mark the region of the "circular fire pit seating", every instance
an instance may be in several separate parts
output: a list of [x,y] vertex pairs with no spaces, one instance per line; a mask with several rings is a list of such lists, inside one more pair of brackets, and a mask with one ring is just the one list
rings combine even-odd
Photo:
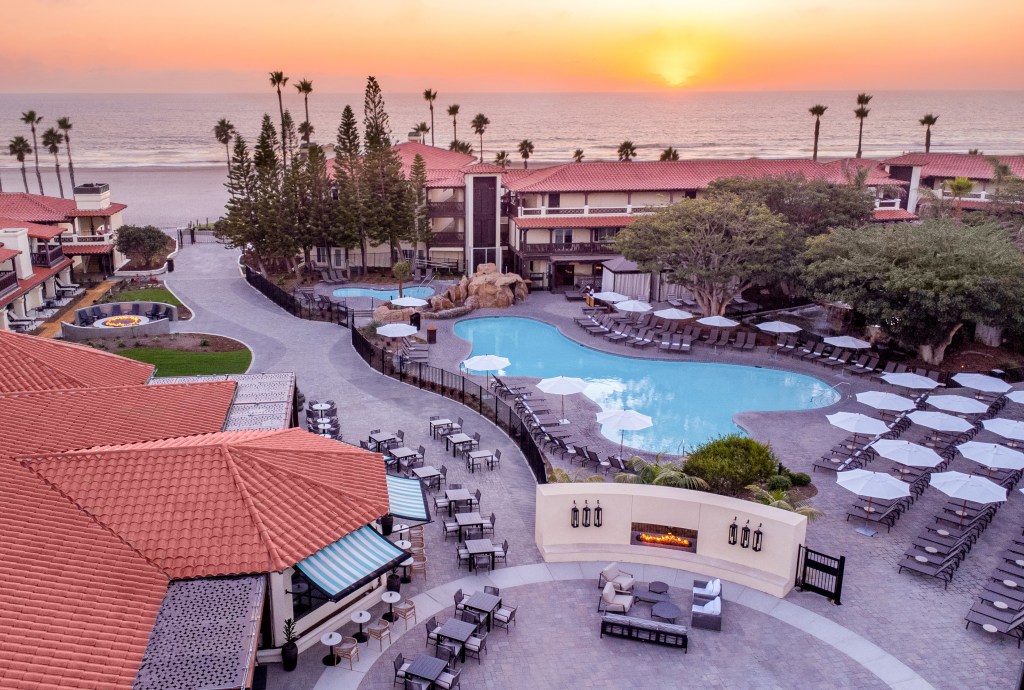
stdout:
[[[74,341],[80,341],[98,338],[123,337],[128,334],[135,336],[142,335],[158,335],[170,333],[170,322],[177,320],[178,312],[175,306],[157,302],[122,302],[84,307],[76,310],[74,322],[61,324],[63,338]],[[120,307],[121,314],[115,314],[115,307]]]

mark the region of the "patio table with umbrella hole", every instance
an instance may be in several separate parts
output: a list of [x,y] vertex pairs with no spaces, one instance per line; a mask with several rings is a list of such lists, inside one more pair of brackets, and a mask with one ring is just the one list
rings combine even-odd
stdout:
[[620,450],[618,458],[622,459],[624,444],[624,431],[633,431],[645,429],[654,425],[651,417],[632,410],[617,409],[600,412],[596,418],[598,423],[611,429],[620,431]]
[[565,395],[570,395],[583,392],[589,384],[581,378],[559,376],[550,378],[543,379],[537,384],[537,388],[543,392],[547,393],[560,395],[562,410],[560,424],[568,424],[569,422],[565,415],[564,408],[564,401]]
[[837,484],[847,490],[868,500],[865,509],[865,524],[856,531],[867,536],[874,536],[877,532],[868,526],[868,515],[874,511],[872,504],[872,499],[887,500],[893,500],[910,496],[909,485],[888,474],[860,469],[855,469],[837,473]]

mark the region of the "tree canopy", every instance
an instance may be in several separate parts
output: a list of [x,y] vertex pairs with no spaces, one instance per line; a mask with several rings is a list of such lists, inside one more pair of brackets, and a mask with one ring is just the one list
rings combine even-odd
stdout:
[[926,363],[940,365],[948,345],[967,321],[1008,326],[1019,324],[1024,306],[1024,259],[1003,227],[995,223],[967,226],[948,219],[930,219],[916,225],[873,226],[857,229],[841,228],[809,240],[803,277],[808,288],[817,298],[847,302],[874,324],[878,324],[902,346],[914,348]]
[[739,435],[729,435],[708,442],[690,454],[683,466],[683,471],[689,475],[703,479],[713,493],[736,495],[746,486],[766,480],[777,468],[778,460],[769,446]]
[[792,231],[781,216],[774,214],[762,203],[756,203],[732,194],[720,194],[709,197],[681,201],[638,219],[617,234],[616,249],[626,258],[653,272],[670,271],[669,280],[689,288],[705,315],[724,314],[726,306],[744,290],[758,282],[787,277],[793,269],[793,258],[799,254],[802,237]]
[[150,225],[145,226],[123,225],[118,230],[115,246],[120,253],[139,260],[143,266],[150,267],[155,257],[165,250],[167,246],[168,236],[157,227]]

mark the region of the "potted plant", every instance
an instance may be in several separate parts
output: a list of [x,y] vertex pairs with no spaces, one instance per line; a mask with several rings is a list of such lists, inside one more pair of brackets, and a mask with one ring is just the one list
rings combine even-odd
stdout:
[[281,649],[282,653],[282,661],[284,671],[291,672],[297,667],[298,657],[298,648],[296,643],[295,624],[293,618],[285,619],[283,631],[285,642]]
[[382,529],[382,533],[384,536],[388,536],[392,533],[394,522],[394,516],[389,513],[381,517],[379,520]]

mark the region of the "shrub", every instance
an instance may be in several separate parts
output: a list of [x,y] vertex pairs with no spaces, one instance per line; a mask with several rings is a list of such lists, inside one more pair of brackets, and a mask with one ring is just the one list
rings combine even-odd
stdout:
[[691,454],[684,466],[685,473],[703,479],[714,493],[736,495],[747,485],[763,482],[776,471],[778,461],[768,445],[737,435],[730,435],[710,441]]
[[205,339],[201,340],[200,345],[202,347],[208,347],[211,345],[210,344],[209,340]]
[[770,477],[767,485],[769,490],[774,491],[776,490],[787,491],[792,488],[793,483],[788,475],[777,474]]
[[811,479],[810,475],[803,473],[796,473],[794,474],[790,474],[789,477],[791,481],[793,486],[800,487],[809,485],[811,483]]

